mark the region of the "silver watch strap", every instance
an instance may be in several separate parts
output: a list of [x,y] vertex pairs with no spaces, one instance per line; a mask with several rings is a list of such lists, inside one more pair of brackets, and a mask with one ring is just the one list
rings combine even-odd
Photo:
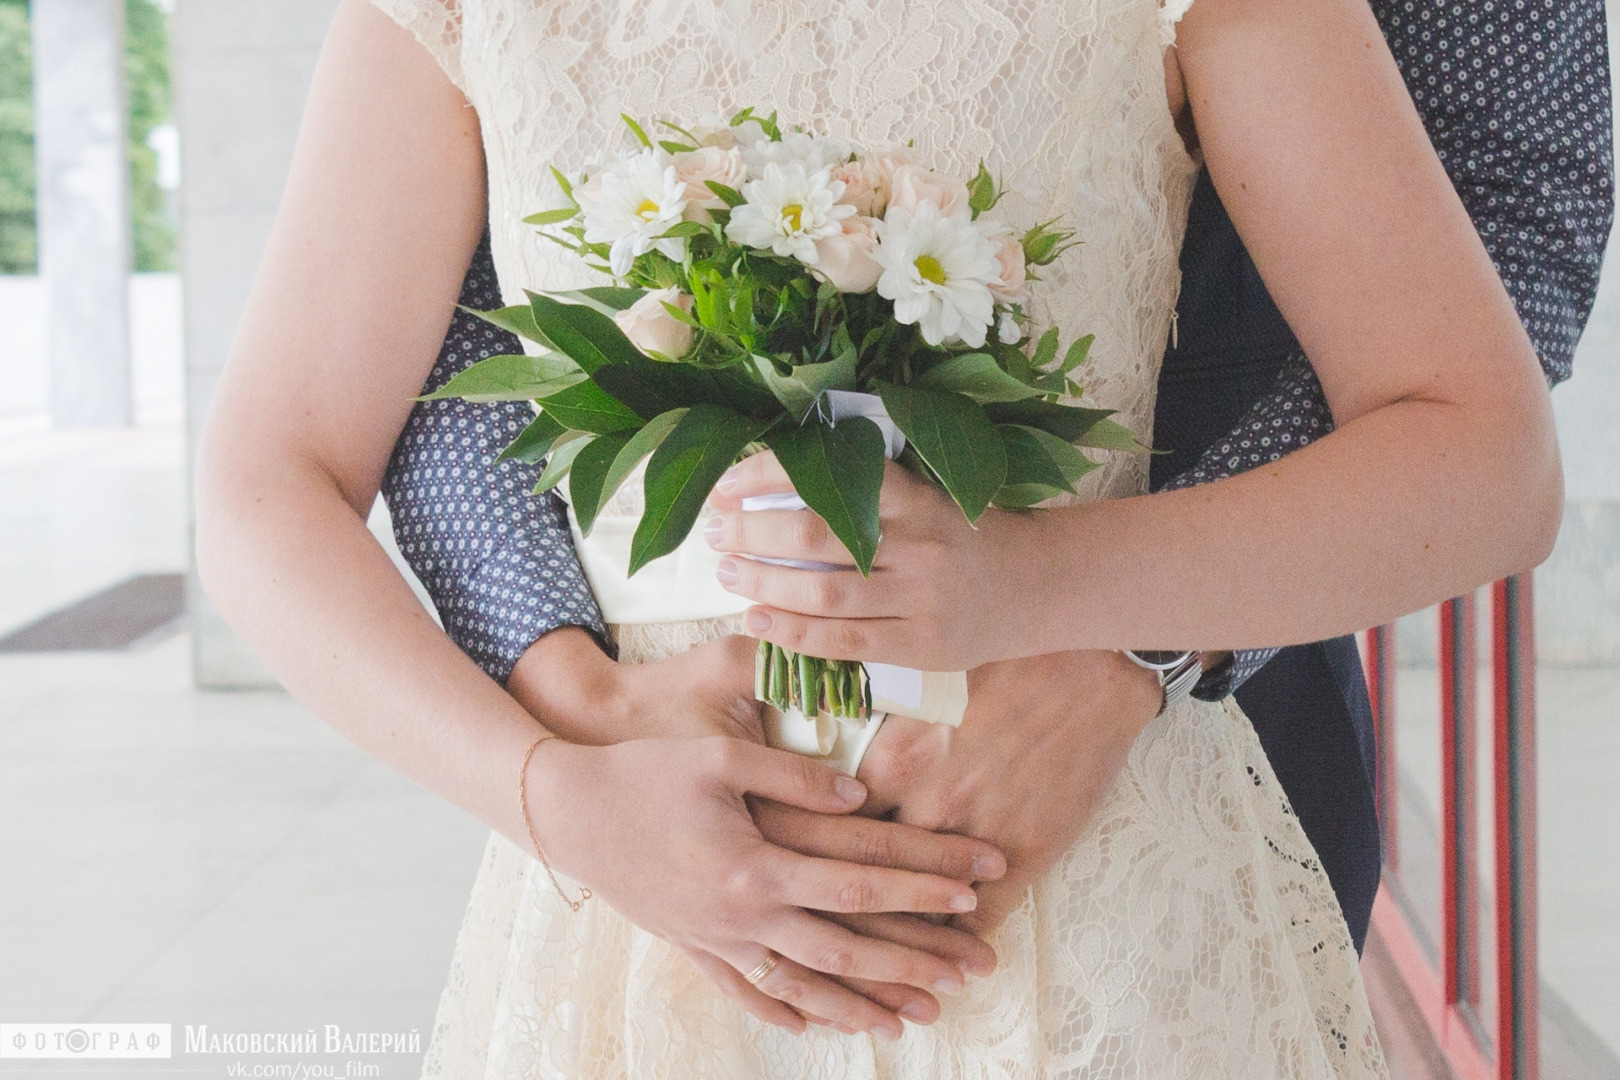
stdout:
[[1202,675],[1201,653],[1197,651],[1147,651],[1125,650],[1125,655],[1135,664],[1155,673],[1164,696],[1158,716],[1190,695]]

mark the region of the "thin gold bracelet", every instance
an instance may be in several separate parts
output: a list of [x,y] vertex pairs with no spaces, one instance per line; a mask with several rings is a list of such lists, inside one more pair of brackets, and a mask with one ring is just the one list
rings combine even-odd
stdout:
[[573,912],[577,913],[592,896],[591,890],[582,886],[579,900],[570,899],[564,891],[543,852],[528,807],[526,779],[528,767],[535,752],[542,743],[559,737],[549,733],[542,736],[531,745],[524,757],[519,776],[519,786],[520,809],[534,850],[558,894]]

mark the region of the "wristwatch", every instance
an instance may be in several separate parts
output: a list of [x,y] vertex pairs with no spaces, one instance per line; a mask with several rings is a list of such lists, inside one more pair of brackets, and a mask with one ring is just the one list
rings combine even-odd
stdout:
[[1190,695],[1202,676],[1202,654],[1197,651],[1152,650],[1148,651],[1125,650],[1124,654],[1135,664],[1155,674],[1163,694],[1163,702],[1157,715],[1161,715],[1171,707]]

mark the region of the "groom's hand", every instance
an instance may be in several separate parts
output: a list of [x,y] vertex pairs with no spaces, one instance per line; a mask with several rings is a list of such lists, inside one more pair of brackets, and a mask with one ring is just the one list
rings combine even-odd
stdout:
[[973,912],[955,917],[954,925],[982,936],[997,927],[1021,901],[1029,886],[1054,865],[1079,836],[1122,769],[1132,743],[1161,706],[1162,695],[1153,676],[1110,650],[1052,654],[985,665],[970,672],[968,711],[959,729],[895,716],[887,720],[869,750],[858,774],[871,793],[863,812],[891,813],[897,820],[931,830],[968,834],[994,845],[1007,855],[1008,871],[1000,880],[978,884],[979,905]]

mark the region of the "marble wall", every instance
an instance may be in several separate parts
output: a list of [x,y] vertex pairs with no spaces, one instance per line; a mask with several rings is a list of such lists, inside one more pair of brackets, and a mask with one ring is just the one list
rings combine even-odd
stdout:
[[31,26],[33,57],[40,262],[48,312],[49,410],[56,427],[122,426],[131,421],[132,407],[126,281],[132,265],[123,86],[123,0],[54,0],[32,5]]

